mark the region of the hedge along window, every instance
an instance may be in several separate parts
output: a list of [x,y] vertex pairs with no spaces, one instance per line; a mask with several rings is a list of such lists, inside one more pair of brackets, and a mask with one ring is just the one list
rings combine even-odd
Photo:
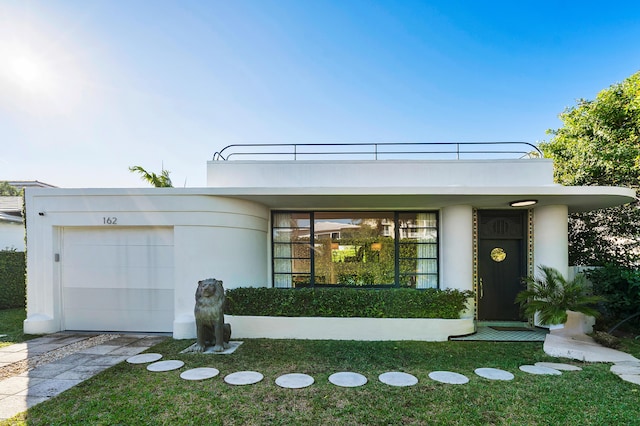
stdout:
[[356,286],[438,288],[438,254],[437,213],[433,212],[274,212],[272,221],[273,231],[273,271],[275,287],[340,286]]

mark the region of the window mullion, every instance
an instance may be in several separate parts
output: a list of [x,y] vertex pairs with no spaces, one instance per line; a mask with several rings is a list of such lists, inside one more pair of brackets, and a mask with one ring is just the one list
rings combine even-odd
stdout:
[[310,244],[310,280],[309,280],[311,288],[315,288],[315,223],[314,212],[310,212],[309,215],[310,221],[309,225],[310,229],[310,234],[309,238]]
[[395,254],[394,259],[394,267],[395,271],[394,278],[394,287],[400,287],[400,227],[399,212],[395,211],[394,214],[394,250]]

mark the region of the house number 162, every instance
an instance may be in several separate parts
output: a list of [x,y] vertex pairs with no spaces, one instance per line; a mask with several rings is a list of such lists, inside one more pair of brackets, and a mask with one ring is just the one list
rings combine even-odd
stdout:
[[103,224],[108,225],[116,225],[117,223],[117,217],[103,217]]

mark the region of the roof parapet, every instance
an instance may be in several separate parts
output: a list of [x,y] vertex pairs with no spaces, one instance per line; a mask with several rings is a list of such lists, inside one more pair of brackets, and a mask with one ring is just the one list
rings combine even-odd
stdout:
[[397,160],[402,159],[421,160],[504,159],[544,158],[543,154],[536,145],[526,142],[471,142],[399,143],[387,142],[383,143],[336,143],[314,144],[233,144],[225,147],[213,155],[213,161],[227,161],[234,157],[240,157],[244,160],[358,160]]

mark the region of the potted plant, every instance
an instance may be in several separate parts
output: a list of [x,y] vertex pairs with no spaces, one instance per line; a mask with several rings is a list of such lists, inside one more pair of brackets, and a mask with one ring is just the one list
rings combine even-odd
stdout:
[[537,315],[539,322],[544,325],[566,324],[568,317],[568,311],[577,312],[588,316],[599,317],[599,312],[592,306],[603,299],[599,296],[589,295],[584,274],[579,274],[572,280],[566,280],[558,270],[541,264],[539,268],[542,274],[538,277],[527,277],[522,280],[527,284],[527,289],[520,292],[516,297],[516,303],[520,304],[526,316],[532,316]]

